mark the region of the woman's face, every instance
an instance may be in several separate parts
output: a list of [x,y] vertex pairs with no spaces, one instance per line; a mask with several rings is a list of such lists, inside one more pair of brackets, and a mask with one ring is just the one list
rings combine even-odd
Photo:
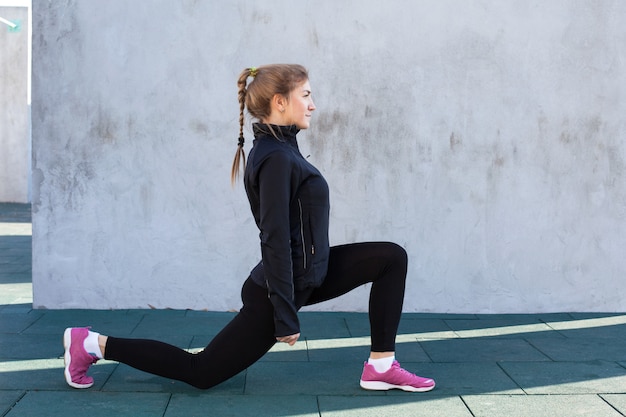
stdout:
[[312,112],[316,109],[311,96],[311,88],[308,80],[307,80],[293,90],[289,95],[289,99],[284,108],[285,110],[283,114],[286,125],[295,125],[300,129],[308,129]]

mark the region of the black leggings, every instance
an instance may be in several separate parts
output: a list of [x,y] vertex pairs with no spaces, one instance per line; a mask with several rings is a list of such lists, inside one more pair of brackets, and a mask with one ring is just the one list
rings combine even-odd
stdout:
[[[263,356],[276,342],[274,335],[273,307],[267,296],[267,290],[247,279],[242,288],[243,308],[209,344],[202,352],[192,353],[159,341],[108,337],[105,353],[106,359],[120,362],[149,373],[185,382],[195,387],[205,389],[212,387],[232,377],[247,368]],[[305,292],[296,293],[296,302],[298,308],[338,297],[363,284],[372,283],[369,302],[369,316],[371,331],[371,350],[375,352],[395,351],[395,340],[403,304],[407,266],[407,255],[404,249],[394,243],[372,242],[337,246],[330,249],[328,273],[321,287]]]

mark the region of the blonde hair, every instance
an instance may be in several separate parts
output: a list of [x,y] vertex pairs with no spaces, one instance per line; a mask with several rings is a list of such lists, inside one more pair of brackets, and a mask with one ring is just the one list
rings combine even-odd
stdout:
[[[295,64],[273,64],[257,68],[253,67],[244,69],[237,80],[240,110],[239,123],[240,125],[238,143],[231,171],[231,181],[233,186],[239,176],[240,169],[243,160],[243,166],[241,170],[245,170],[245,158],[244,145],[245,141],[243,132],[244,122],[244,110],[247,108],[249,114],[260,121],[267,119],[271,113],[271,100],[277,94],[288,98],[290,93],[299,85],[308,79],[308,72],[303,66]],[[250,77],[254,79],[248,84],[247,80]]]

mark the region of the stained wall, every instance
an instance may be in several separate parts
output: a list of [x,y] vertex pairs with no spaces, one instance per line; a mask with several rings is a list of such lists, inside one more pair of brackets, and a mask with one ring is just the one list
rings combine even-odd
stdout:
[[[34,304],[43,308],[181,308],[223,310],[240,308],[239,287],[259,258],[258,235],[241,184],[231,189],[229,171],[238,136],[237,77],[242,68],[276,62],[297,62],[308,66],[317,107],[311,129],[299,135],[302,151],[325,174],[331,186],[331,243],[389,239],[405,246],[410,258],[404,310],[425,312],[526,313],[557,311],[623,311],[626,307],[626,257],[626,118],[626,3],[619,1],[391,1],[384,4],[353,1],[294,2],[285,0],[211,2],[43,1],[34,2],[33,155],[33,244]],[[335,310],[366,310],[368,286],[317,308]]]

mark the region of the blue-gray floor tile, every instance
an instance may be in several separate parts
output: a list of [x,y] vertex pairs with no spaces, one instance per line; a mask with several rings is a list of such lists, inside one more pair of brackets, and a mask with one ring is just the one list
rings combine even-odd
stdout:
[[443,319],[447,320],[454,319],[460,319],[464,320],[477,318],[477,314],[453,313],[402,313],[402,319]]
[[439,339],[456,338],[457,336],[444,319],[418,319],[404,318],[404,316],[400,322],[398,332],[398,336],[401,340],[405,336],[409,336],[414,337],[419,340]]
[[32,273],[30,263],[28,263],[19,259],[15,259],[15,257],[11,257],[11,262],[5,258],[4,259],[0,258],[0,268],[3,272],[3,275],[11,275],[17,273],[21,273],[31,275]]
[[174,311],[171,315],[162,315],[152,314],[146,315],[133,331],[133,336],[146,337],[157,337],[161,334],[175,331],[178,334],[183,334],[192,336],[197,335],[215,335],[231,320],[226,316],[218,317],[195,315],[187,316],[183,314],[176,314]]
[[486,362],[513,361],[515,360],[532,362],[549,360],[547,357],[524,340],[514,339],[483,337],[485,338],[463,339],[456,339],[429,341],[422,341],[421,344],[425,351],[434,362]]
[[503,314],[476,314],[476,319],[499,320],[504,320],[512,322],[510,323],[521,322],[519,321],[528,323],[538,321],[544,322],[547,321],[558,321],[571,320],[572,318],[571,314],[567,313],[535,313],[531,314],[527,313],[505,313]]
[[[523,392],[515,382],[495,363],[482,362],[480,363],[402,363],[403,367],[411,372],[421,376],[432,378],[437,383],[433,392],[439,395],[494,394],[523,394]],[[399,391],[389,391],[392,395]]]
[[0,238],[0,247],[7,250],[8,253],[23,255],[31,252],[31,243],[32,239],[30,235],[26,235],[33,230],[30,226],[22,224],[9,224],[5,223],[1,225],[5,233]]
[[594,395],[513,395],[511,396],[464,396],[463,399],[474,417],[566,417],[578,416],[585,417],[618,417],[622,415],[599,397]]
[[203,417],[208,416],[233,417],[286,417],[290,416],[307,417],[319,417],[317,401],[316,396],[298,396],[294,397],[286,396],[244,396],[215,396],[180,394],[174,394],[169,404],[165,417]]
[[442,397],[429,393],[412,393],[402,392],[401,395],[393,396],[362,397],[346,396],[320,396],[319,400],[321,417],[389,417],[412,416],[447,417],[473,417],[459,397]]
[[214,323],[220,328],[224,327],[230,321],[237,315],[237,311],[230,311],[226,312],[216,311],[192,310],[185,310],[185,316],[191,318],[195,317],[204,318],[210,320]]
[[532,345],[552,360],[565,362],[580,361],[604,360],[611,361],[626,361],[626,341],[603,338],[559,338],[553,339],[543,338],[533,339],[527,339]]
[[370,326],[369,317],[368,313],[355,313],[357,312],[350,313],[344,312],[340,313],[344,320],[348,329],[350,335],[351,337],[370,336]]
[[85,391],[74,390],[69,392],[29,391],[5,417],[35,417],[78,416],[101,417],[122,416],[145,417],[160,417],[164,414],[171,394],[157,393],[107,393],[89,390]]
[[588,320],[602,318],[608,318],[623,317],[625,313],[623,312],[572,312],[568,314],[574,319],[572,320]]
[[62,334],[46,334],[40,335],[7,333],[9,334],[2,334],[0,338],[0,359],[48,359],[60,357],[64,353]]
[[310,362],[297,362],[293,363],[283,362],[258,362],[248,369],[246,381],[245,393],[255,395],[380,395],[379,392],[364,391],[360,388],[359,383],[362,370],[362,363]]
[[0,415],[4,416],[17,402],[19,399],[25,395],[25,391],[9,390],[5,391],[0,391]]
[[427,354],[423,348],[421,344],[427,342],[423,340],[422,341],[406,342],[397,342],[396,345],[395,356],[398,361],[405,362],[430,362],[431,358]]
[[143,318],[143,314],[121,310],[84,310],[55,310],[46,312],[43,317],[25,331],[28,334],[52,334],[62,336],[66,327],[92,327],[93,331],[106,335],[129,336]]
[[31,302],[27,302],[20,304],[0,305],[0,320],[5,320],[4,316],[8,314],[8,315],[17,314],[27,314],[32,313],[37,315],[39,311],[43,316],[44,312],[43,310],[33,310],[32,305],[32,300]]
[[345,320],[341,313],[337,314],[318,312],[309,312],[299,316],[302,337],[305,337],[310,340],[315,339],[323,339],[341,337],[349,337],[350,333]]
[[20,333],[25,331],[42,317],[42,313],[31,310],[25,310],[22,312],[15,311],[12,313],[8,310],[0,310],[0,333]]
[[511,378],[528,394],[587,394],[626,393],[626,369],[613,362],[601,361],[593,361],[589,362],[549,362],[543,363],[521,362],[501,363],[500,365]]

